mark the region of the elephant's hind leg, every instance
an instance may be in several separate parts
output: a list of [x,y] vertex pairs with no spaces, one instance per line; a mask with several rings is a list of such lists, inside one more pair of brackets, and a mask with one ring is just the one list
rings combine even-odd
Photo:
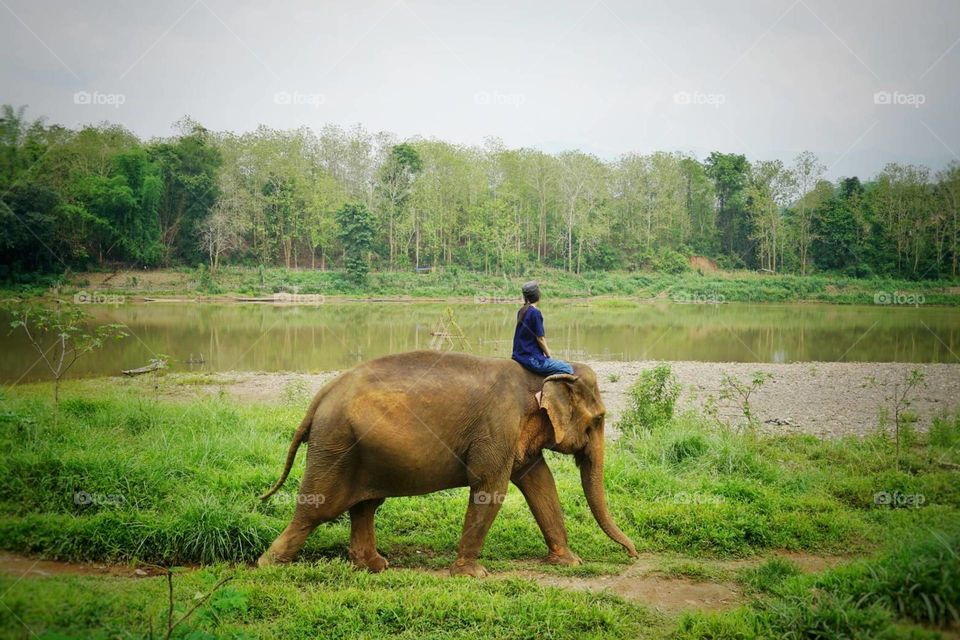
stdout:
[[374,572],[380,572],[387,568],[389,562],[377,552],[374,523],[375,512],[384,500],[380,498],[362,501],[350,508],[351,530],[349,557],[356,566]]
[[259,558],[257,564],[261,567],[271,565],[291,562],[304,545],[308,536],[319,524],[333,520],[343,513],[346,509],[342,506],[330,505],[309,505],[304,496],[312,495],[300,493],[298,497],[298,503],[292,521]]

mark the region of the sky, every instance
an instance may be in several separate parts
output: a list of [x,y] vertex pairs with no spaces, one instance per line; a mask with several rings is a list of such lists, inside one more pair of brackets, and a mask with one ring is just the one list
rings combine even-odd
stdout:
[[148,138],[174,134],[173,123],[187,115],[213,130],[249,131],[261,124],[277,128],[363,125],[367,129],[476,145],[493,136],[509,147],[532,147],[552,152],[578,148],[609,160],[628,152],[681,151],[703,158],[713,150],[746,154],[751,159],[792,159],[803,149],[817,153],[831,178],[875,175],[888,162],[924,164],[935,171],[960,158],[960,0],[815,0],[622,2],[615,0],[565,2],[376,0],[327,2],[247,2],[231,0],[99,1],[0,0],[0,102],[28,106],[28,115],[70,127],[109,120]]

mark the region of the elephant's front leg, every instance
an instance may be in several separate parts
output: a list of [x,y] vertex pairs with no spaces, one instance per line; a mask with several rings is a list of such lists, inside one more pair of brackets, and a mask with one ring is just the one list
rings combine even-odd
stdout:
[[477,561],[487,534],[492,523],[496,516],[505,497],[509,480],[505,478],[493,483],[485,483],[470,489],[470,501],[467,509],[464,526],[458,548],[458,557],[450,569],[451,575],[469,575],[475,577],[483,577],[487,575],[486,570]]
[[512,481],[522,492],[544,537],[549,553],[545,560],[551,564],[578,565],[583,562],[570,550],[562,512],[553,476],[543,457],[539,458],[516,470],[512,477]]

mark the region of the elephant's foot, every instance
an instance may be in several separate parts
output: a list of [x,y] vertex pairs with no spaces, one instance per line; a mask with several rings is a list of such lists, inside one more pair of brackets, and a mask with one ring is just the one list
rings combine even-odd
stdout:
[[279,559],[268,550],[259,557],[257,561],[257,566],[261,568],[281,564],[288,564],[289,560],[286,561]]
[[571,566],[577,566],[583,564],[582,560],[576,555],[568,549],[563,549],[561,550],[553,550],[544,558],[544,562],[554,565]]
[[389,565],[387,560],[375,550],[372,553],[368,552],[356,552],[350,549],[349,556],[351,561],[357,568],[366,570],[373,573],[378,573],[384,571]]
[[488,573],[477,561],[463,558],[458,558],[450,568],[450,574],[453,576],[469,576],[477,578],[487,577]]

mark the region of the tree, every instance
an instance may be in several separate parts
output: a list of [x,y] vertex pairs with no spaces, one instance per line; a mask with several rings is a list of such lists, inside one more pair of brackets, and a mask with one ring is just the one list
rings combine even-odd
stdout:
[[[955,278],[958,274],[958,260],[960,260],[960,216],[960,163],[954,161],[949,167],[939,173],[937,177],[938,206],[944,221],[944,240],[950,260],[950,275]],[[938,253],[938,264],[943,260]]]
[[222,157],[218,149],[211,144],[211,137],[207,130],[195,122],[185,120],[179,124],[183,134],[171,140],[157,143],[148,148],[150,156],[161,168],[163,187],[159,205],[159,220],[164,251],[164,264],[170,264],[178,257],[194,263],[201,257],[200,248],[197,243],[197,225],[206,217],[217,198],[216,172],[222,162]]
[[22,329],[30,343],[39,354],[54,380],[54,405],[59,410],[59,393],[61,380],[81,357],[101,347],[109,339],[121,339],[127,335],[124,326],[117,324],[98,325],[91,331],[85,327],[92,318],[78,307],[56,300],[53,308],[27,303],[17,299],[5,304],[5,309],[12,318],[10,325],[13,329]]
[[566,152],[560,155],[561,170],[559,179],[564,225],[562,240],[565,246],[567,271],[574,272],[574,239],[577,245],[576,258],[576,273],[580,272],[583,251],[592,247],[602,234],[605,222],[601,210],[605,197],[605,166],[594,156],[578,152]]
[[372,247],[376,230],[376,222],[374,217],[363,203],[355,202],[343,205],[336,213],[336,220],[339,227],[338,237],[344,248],[346,270],[355,284],[361,285],[366,283],[369,267],[369,253]]
[[747,226],[742,207],[741,193],[749,181],[750,165],[745,156],[737,154],[725,154],[713,151],[705,161],[706,173],[713,180],[717,201],[717,224],[721,238],[721,247],[730,257],[738,255],[742,258],[746,255],[747,241]]
[[812,192],[826,169],[812,152],[803,151],[794,160],[793,172],[796,182],[798,200],[793,212],[793,226],[796,243],[801,275],[805,275],[807,266],[809,249],[813,240],[813,212],[817,204],[807,197]]
[[761,268],[775,273],[784,260],[783,249],[785,234],[782,211],[794,192],[796,183],[792,173],[784,167],[780,160],[756,162],[752,167],[749,185],[745,191],[747,209],[752,227],[751,239],[756,242],[758,263]]
[[[424,165],[415,147],[405,142],[394,146],[379,171],[377,189],[381,202],[383,226],[388,232],[389,263],[392,268],[396,266],[397,250],[399,244],[398,231],[403,225],[406,206],[414,180]],[[415,264],[419,266],[421,231],[421,221],[419,216],[415,213],[411,222],[412,234],[415,239]]]

